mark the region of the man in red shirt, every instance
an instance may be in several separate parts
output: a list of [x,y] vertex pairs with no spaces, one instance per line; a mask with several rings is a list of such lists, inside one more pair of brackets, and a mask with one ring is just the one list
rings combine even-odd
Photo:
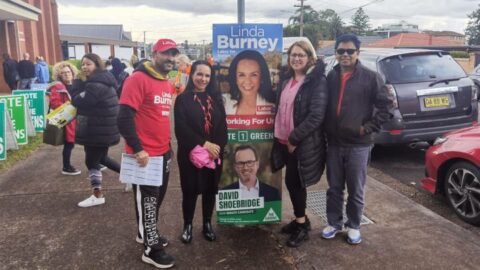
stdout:
[[159,268],[169,268],[174,266],[174,259],[163,250],[168,244],[168,240],[159,234],[157,226],[159,208],[167,190],[171,157],[170,140],[170,112],[174,90],[166,75],[173,69],[175,62],[175,57],[179,52],[174,41],[167,39],[159,39],[152,50],[152,60],[143,62],[125,81],[120,99],[120,110],[118,118],[119,129],[126,142],[126,153],[134,154],[138,164],[142,167],[146,166],[150,157],[156,157],[163,156],[164,160],[162,186],[133,185],[134,198],[138,229],[137,242],[144,244],[145,250],[142,256],[142,260]]
[[[371,149],[373,145],[373,134],[381,129],[381,125],[390,119],[393,102],[389,97],[384,83],[379,74],[362,65],[358,59],[360,51],[360,42],[356,36],[351,34],[345,34],[337,38],[335,46],[336,57],[338,64],[328,73],[327,80],[329,92],[328,105],[324,125],[327,136],[328,148],[326,161],[328,189],[327,194],[326,210],[328,225],[322,231],[322,238],[331,239],[346,226],[347,232],[347,243],[352,244],[360,244],[362,240],[360,229],[360,224],[364,208],[364,190],[367,177],[367,168]],[[348,194],[346,209],[347,220],[345,225],[343,219],[344,193],[346,185]]]

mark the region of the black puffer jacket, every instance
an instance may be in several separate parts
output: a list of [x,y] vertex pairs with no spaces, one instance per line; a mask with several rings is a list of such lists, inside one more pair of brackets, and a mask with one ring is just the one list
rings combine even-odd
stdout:
[[114,145],[118,143],[120,138],[119,132],[117,126],[117,117],[119,109],[118,98],[115,90],[117,85],[114,76],[106,70],[102,70],[93,73],[85,83],[77,79],[74,83],[74,90],[72,99],[72,103],[77,109],[77,120],[75,141],[79,144],[89,146],[97,146],[102,147]]
[[[325,67],[323,62],[319,61],[313,70],[308,73],[303,83],[300,87],[295,98],[293,115],[294,125],[294,129],[289,137],[289,142],[296,146],[295,153],[297,158],[300,177],[302,181],[302,186],[307,187],[318,182],[322,176],[325,166],[326,148],[326,144],[322,126],[324,120],[327,104],[328,96],[327,83],[324,73]],[[271,159],[272,170],[276,171],[282,168],[286,163],[285,156],[282,152],[281,144],[275,139],[274,145],[272,150]],[[286,82],[284,81],[282,89],[277,95],[276,108],[279,105],[280,97]]]

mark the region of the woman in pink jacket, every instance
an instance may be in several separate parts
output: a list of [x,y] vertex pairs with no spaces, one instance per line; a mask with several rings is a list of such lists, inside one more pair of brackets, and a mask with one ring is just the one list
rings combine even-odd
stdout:
[[[61,62],[54,65],[53,70],[53,78],[55,81],[50,84],[46,94],[50,96],[50,109],[53,110],[57,108],[66,102],[71,100],[70,92],[72,88],[73,79],[75,78],[78,72],[77,68],[68,62]],[[76,121],[75,119],[65,126],[65,140],[62,154],[63,158],[63,165],[62,174],[69,175],[77,175],[81,173],[81,171],[72,166],[70,160],[72,151],[75,144],[75,129]]]

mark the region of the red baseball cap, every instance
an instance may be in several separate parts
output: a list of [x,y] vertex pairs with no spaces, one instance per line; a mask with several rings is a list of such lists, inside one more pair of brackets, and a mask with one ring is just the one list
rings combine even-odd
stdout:
[[173,40],[169,39],[159,39],[153,47],[152,50],[152,52],[164,52],[170,49],[175,49],[179,54],[179,51],[176,44]]

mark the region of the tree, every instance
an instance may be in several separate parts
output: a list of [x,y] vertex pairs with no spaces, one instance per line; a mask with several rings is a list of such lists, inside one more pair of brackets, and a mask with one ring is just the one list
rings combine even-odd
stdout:
[[351,19],[352,27],[353,29],[355,34],[360,35],[364,35],[370,28],[369,21],[369,17],[364,11],[362,7],[360,7],[354,14]]
[[[334,10],[330,9],[315,11],[309,5],[304,8],[304,34],[312,43],[316,48],[319,40],[334,39],[344,32],[343,27],[343,22],[339,15]],[[295,15],[289,18],[289,24],[284,29],[284,37],[294,36],[298,36],[300,25],[299,26],[301,9],[299,9],[295,13]]]
[[325,9],[327,10],[322,10],[319,12],[320,22],[321,25],[324,39],[335,39],[344,32],[344,24],[341,18],[334,10],[330,9]]
[[468,44],[471,45],[480,45],[480,5],[479,3],[479,8],[468,15],[469,19],[470,19],[468,23],[467,27],[465,30],[465,35],[467,36]]
[[[303,7],[303,14],[304,12],[303,19],[303,23],[305,24],[309,24],[318,22],[319,16],[318,12],[312,8],[313,7],[307,5]],[[301,19],[301,16],[302,8],[300,8],[295,11],[295,15],[291,16],[289,19],[289,24],[299,24]]]

